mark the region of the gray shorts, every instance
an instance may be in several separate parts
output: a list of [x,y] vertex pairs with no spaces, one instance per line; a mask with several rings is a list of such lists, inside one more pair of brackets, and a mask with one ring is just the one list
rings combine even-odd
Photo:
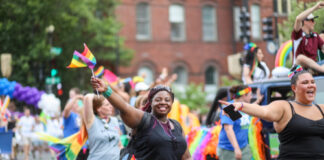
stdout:
[[[219,158],[219,160],[236,160],[234,151],[224,149],[217,147],[217,154]],[[242,160],[251,160],[252,156],[250,149],[250,146],[248,145],[246,146],[245,147],[241,149],[242,155]]]

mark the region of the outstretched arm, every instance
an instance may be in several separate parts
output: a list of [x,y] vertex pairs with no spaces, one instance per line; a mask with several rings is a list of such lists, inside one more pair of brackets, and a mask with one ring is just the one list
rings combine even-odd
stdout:
[[[257,104],[253,104],[242,102],[234,102],[233,104],[235,108],[236,111],[239,110],[252,116],[254,116],[263,119],[267,121],[273,122],[277,122],[281,120],[284,114],[284,107],[282,107],[288,103],[284,101],[275,101],[266,106],[261,106]],[[225,101],[220,100],[219,102],[222,104],[227,105],[231,104],[230,103]]]
[[[120,111],[122,120],[123,120],[126,125],[133,129],[137,128],[142,118],[143,118],[144,112],[131,106],[126,102],[117,94],[113,92],[112,92],[110,96],[106,97],[111,104]],[[108,86],[100,79],[91,77],[91,81],[93,88],[98,90],[98,91],[103,93],[108,91]]]
[[324,2],[318,2],[317,4],[310,8],[309,8],[298,15],[296,18],[294,26],[294,31],[297,32],[302,28],[302,21],[307,18],[307,16],[316,10],[324,7]]
[[82,95],[78,95],[74,97],[69,101],[68,102],[65,106],[63,112],[63,117],[65,118],[69,117],[72,109],[76,103],[78,99],[79,101],[79,99],[82,100],[83,98],[83,96]]

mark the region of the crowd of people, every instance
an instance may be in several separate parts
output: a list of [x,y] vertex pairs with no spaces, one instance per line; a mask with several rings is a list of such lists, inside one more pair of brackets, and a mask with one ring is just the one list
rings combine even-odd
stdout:
[[[21,148],[26,160],[30,157],[30,152],[40,154],[48,149],[51,144],[38,139],[35,133],[40,132],[45,132],[49,135],[59,138],[66,138],[80,131],[83,125],[86,129],[89,138],[78,154],[77,159],[87,159],[91,160],[102,159],[128,159],[132,157],[141,160],[159,159],[164,160],[183,160],[192,159],[190,154],[182,127],[176,120],[169,119],[167,115],[171,110],[175,97],[169,85],[177,78],[176,74],[168,77],[165,69],[153,84],[148,85],[143,81],[137,82],[134,88],[135,93],[132,94],[131,84],[127,82],[122,82],[115,85],[108,83],[102,79],[91,77],[91,87],[99,93],[82,94],[78,88],[72,88],[69,93],[69,98],[61,115],[51,114],[44,116],[32,116],[29,108],[25,107],[22,116],[12,114],[7,121],[0,120],[1,130],[8,130],[14,132],[11,158],[15,160],[17,151],[17,143]],[[324,33],[318,34],[314,32],[314,28],[316,16],[311,13],[324,7],[324,2],[319,3],[297,15],[292,34],[294,53],[294,65],[291,70],[291,88],[295,97],[293,101],[278,100],[264,106],[259,105],[263,97],[258,91],[256,102],[251,103],[251,97],[252,91],[248,84],[270,78],[270,71],[263,59],[264,55],[261,49],[254,43],[247,44],[243,67],[242,78],[244,85],[230,87],[230,99],[227,95],[227,90],[221,90],[221,94],[217,95],[215,104],[219,107],[219,117],[222,127],[219,136],[217,154],[220,160],[230,160],[239,159],[248,160],[252,157],[248,141],[248,126],[250,122],[250,116],[257,117],[273,123],[276,131],[279,135],[280,145],[280,152],[279,159],[324,159],[323,145],[324,125],[324,105],[314,103],[316,92],[316,84],[312,74],[306,70],[300,70],[298,65],[308,68],[320,73],[324,73],[323,61],[317,62],[321,59],[320,52],[324,52]],[[233,120],[221,109],[230,104],[234,105],[236,111],[240,111],[242,117],[237,120]],[[128,146],[121,143],[121,135],[128,135],[130,140]],[[8,110],[14,114],[14,105],[12,102]],[[51,151],[52,158],[55,158],[55,152]]]

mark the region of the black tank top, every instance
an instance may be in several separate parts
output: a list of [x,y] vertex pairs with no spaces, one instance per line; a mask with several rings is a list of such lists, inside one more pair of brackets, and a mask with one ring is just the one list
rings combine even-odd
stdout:
[[283,131],[279,133],[279,139],[280,143],[279,150],[280,151],[278,160],[315,160],[319,159],[324,160],[324,114],[320,107],[316,103],[315,105],[319,110],[322,114],[323,118],[319,120],[315,121],[304,117],[298,114],[296,114],[293,105],[289,102],[292,112],[292,117]]

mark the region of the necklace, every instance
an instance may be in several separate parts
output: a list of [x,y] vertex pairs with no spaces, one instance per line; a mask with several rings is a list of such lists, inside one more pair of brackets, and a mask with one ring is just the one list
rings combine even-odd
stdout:
[[294,102],[300,105],[305,106],[312,106],[313,104],[314,103],[310,104],[303,104],[295,100],[294,101]]

